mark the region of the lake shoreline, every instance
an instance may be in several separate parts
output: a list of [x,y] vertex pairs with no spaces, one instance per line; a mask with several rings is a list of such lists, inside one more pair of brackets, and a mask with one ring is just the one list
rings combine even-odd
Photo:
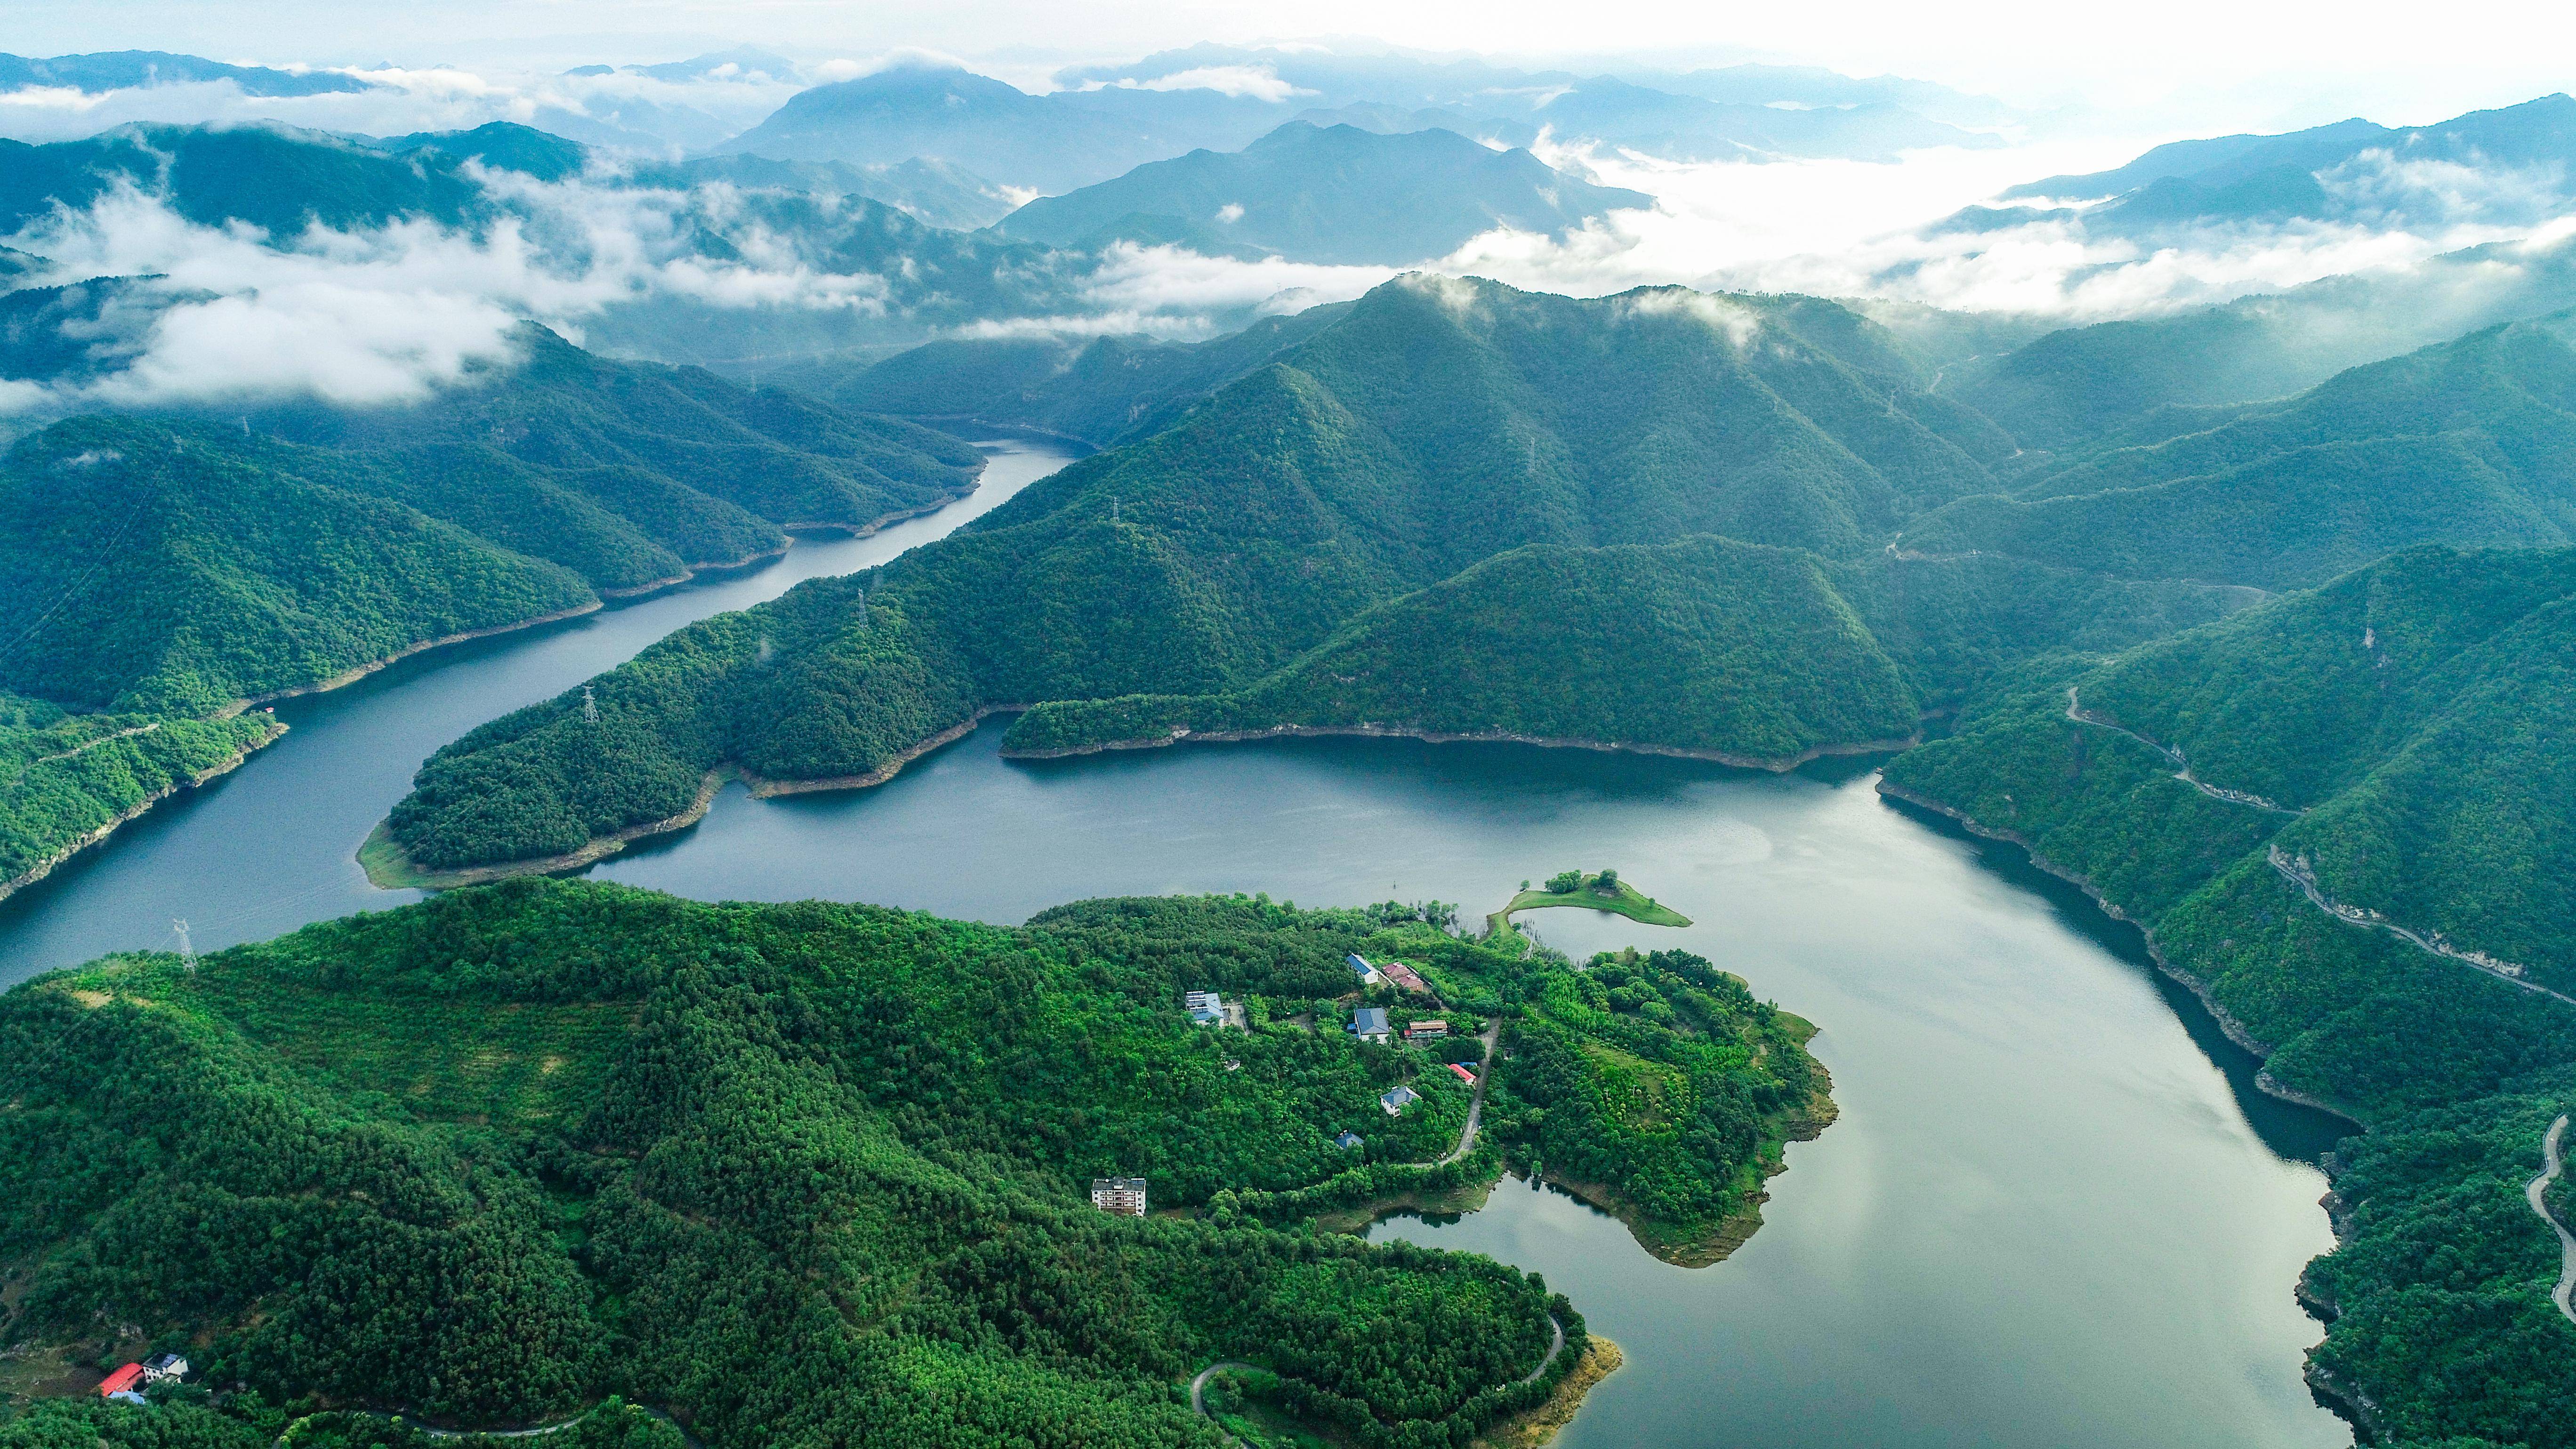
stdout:
[[1919,735],[1905,738],[1817,745],[1790,757],[1768,757],[1648,743],[1603,741],[1577,737],[1546,737],[1499,731],[1448,732],[1377,724],[1337,725],[1282,725],[1254,729],[1201,731],[1182,729],[1160,736],[1034,750],[1004,748],[1003,758],[1026,760],[1058,759],[1115,751],[1157,749],[1184,743],[1239,743],[1284,738],[1353,737],[1407,739],[1436,744],[1465,743],[1506,743],[1699,760],[1745,769],[1784,773],[1816,760],[1830,757],[1897,752],[1922,742]]
[[771,780],[729,763],[708,770],[690,804],[677,814],[595,837],[574,851],[553,856],[446,869],[422,866],[413,860],[389,831],[390,819],[380,821],[361,844],[356,854],[370,883],[382,889],[451,889],[532,874],[556,874],[581,869],[614,855],[636,841],[684,830],[702,821],[725,784],[739,780],[755,798],[867,788],[886,783],[915,760],[969,735],[989,714],[1014,711],[1024,706],[989,706],[900,753],[866,774],[803,780]]
[[[185,790],[196,788],[241,766],[253,753],[275,742],[287,732],[287,725],[273,721],[263,735],[238,747],[230,755],[187,779],[167,785],[64,846],[25,872],[0,884],[0,902],[47,878],[50,874],[85,851],[105,842],[120,828],[142,817],[163,801]],[[240,711],[236,709],[216,718],[231,718]]]

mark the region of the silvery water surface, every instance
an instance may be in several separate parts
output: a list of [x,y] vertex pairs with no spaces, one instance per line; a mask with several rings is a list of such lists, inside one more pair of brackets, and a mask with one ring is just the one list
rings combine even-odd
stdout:
[[[1757,1236],[1725,1264],[1685,1271],[1648,1258],[1616,1222],[1556,1192],[1508,1180],[1477,1214],[1381,1224],[1377,1234],[1484,1252],[1546,1274],[1628,1358],[1559,1441],[1567,1449],[2153,1446],[2333,1446],[2351,1438],[2302,1385],[2301,1354],[2321,1333],[2291,1299],[2300,1265],[2331,1245],[2314,1157],[2333,1141],[2332,1121],[2259,1095],[2248,1059],[2143,958],[2133,936],[2018,858],[1883,804],[1865,763],[1771,777],[1680,761],[1525,748],[1340,740],[1192,747],[1046,763],[1003,762],[997,720],[874,791],[757,801],[732,788],[697,829],[615,856],[592,874],[703,898],[865,900],[1008,924],[1062,901],[1115,893],[1252,890],[1317,905],[1437,897],[1480,915],[1526,877],[1612,865],[1697,923],[1669,932],[1586,911],[1533,917],[1543,937],[1568,951],[1671,944],[1701,952],[1824,1029],[1813,1047],[1833,1073],[1842,1117],[1816,1142],[1792,1145]],[[416,897],[368,888],[352,854],[428,752],[492,716],[573,685],[694,618],[775,595],[797,579],[863,567],[948,530],[1066,460],[1051,447],[1004,443],[974,499],[869,539],[802,543],[776,565],[553,627],[414,659],[343,691],[281,706],[290,735],[221,782],[173,802],[0,910],[0,982],[114,950],[171,944],[170,918],[186,917],[202,950]]]

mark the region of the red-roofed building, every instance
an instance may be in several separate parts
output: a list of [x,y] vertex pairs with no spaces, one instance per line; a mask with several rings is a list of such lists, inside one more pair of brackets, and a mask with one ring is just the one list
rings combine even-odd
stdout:
[[1475,1073],[1462,1064],[1450,1063],[1447,1067],[1464,1082],[1470,1085],[1474,1084],[1476,1080]]
[[1378,968],[1388,981],[1407,991],[1420,994],[1429,994],[1430,987],[1413,969],[1399,962],[1381,962]]
[[99,1392],[103,1398],[123,1392],[137,1391],[145,1379],[145,1369],[138,1363],[129,1362],[108,1375],[99,1386]]

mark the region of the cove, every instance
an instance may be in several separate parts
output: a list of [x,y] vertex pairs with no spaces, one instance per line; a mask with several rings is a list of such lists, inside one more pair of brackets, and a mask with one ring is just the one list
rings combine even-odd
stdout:
[[[593,875],[708,898],[867,900],[1004,923],[1085,895],[1259,890],[1312,905],[1439,897],[1471,920],[1558,869],[1611,867],[1695,923],[1669,930],[1563,909],[1525,923],[1574,954],[1626,944],[1687,946],[1823,1028],[1813,1048],[1834,1074],[1841,1118],[1817,1141],[1792,1145],[1760,1232],[1726,1263],[1691,1271],[1656,1263],[1613,1221],[1558,1193],[1506,1181],[1480,1212],[1450,1221],[1393,1220],[1375,1231],[1490,1254],[1543,1273],[1628,1353],[1559,1442],[1576,1449],[1723,1446],[2334,1446],[2350,1438],[2301,1383],[2301,1355],[2321,1334],[2291,1298],[2301,1265],[2331,1245],[2314,1161],[2333,1124],[2252,1092],[2251,1066],[2137,950],[2134,937],[2008,850],[1962,837],[1879,799],[1868,763],[1845,761],[1773,777],[1701,762],[1506,746],[1331,738],[1201,746],[1043,762],[1003,761],[998,719],[872,791],[753,799],[731,787],[699,825],[604,861]],[[799,577],[859,568],[948,529],[1062,459],[1012,444],[966,504],[869,539],[801,544],[776,566],[539,630],[422,656],[339,692],[282,706],[291,734],[213,787],[182,797],[0,909],[0,980],[168,939],[169,917],[188,916],[203,948],[414,898],[367,887],[352,854],[428,752],[488,718],[578,683],[691,619],[774,595]]]

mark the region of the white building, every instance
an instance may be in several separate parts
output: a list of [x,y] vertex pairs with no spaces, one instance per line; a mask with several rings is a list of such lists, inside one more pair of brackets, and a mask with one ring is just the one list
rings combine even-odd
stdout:
[[1147,1180],[1142,1178],[1106,1178],[1092,1180],[1091,1199],[1094,1207],[1113,1214],[1142,1217],[1147,1212]]
[[1390,1117],[1400,1115],[1403,1109],[1419,1099],[1419,1095],[1408,1086],[1399,1085],[1381,1096],[1380,1101],[1383,1109]]
[[1188,991],[1184,997],[1185,1008],[1194,1021],[1202,1025],[1221,1025],[1226,1019],[1225,1006],[1220,994],[1213,991]]

